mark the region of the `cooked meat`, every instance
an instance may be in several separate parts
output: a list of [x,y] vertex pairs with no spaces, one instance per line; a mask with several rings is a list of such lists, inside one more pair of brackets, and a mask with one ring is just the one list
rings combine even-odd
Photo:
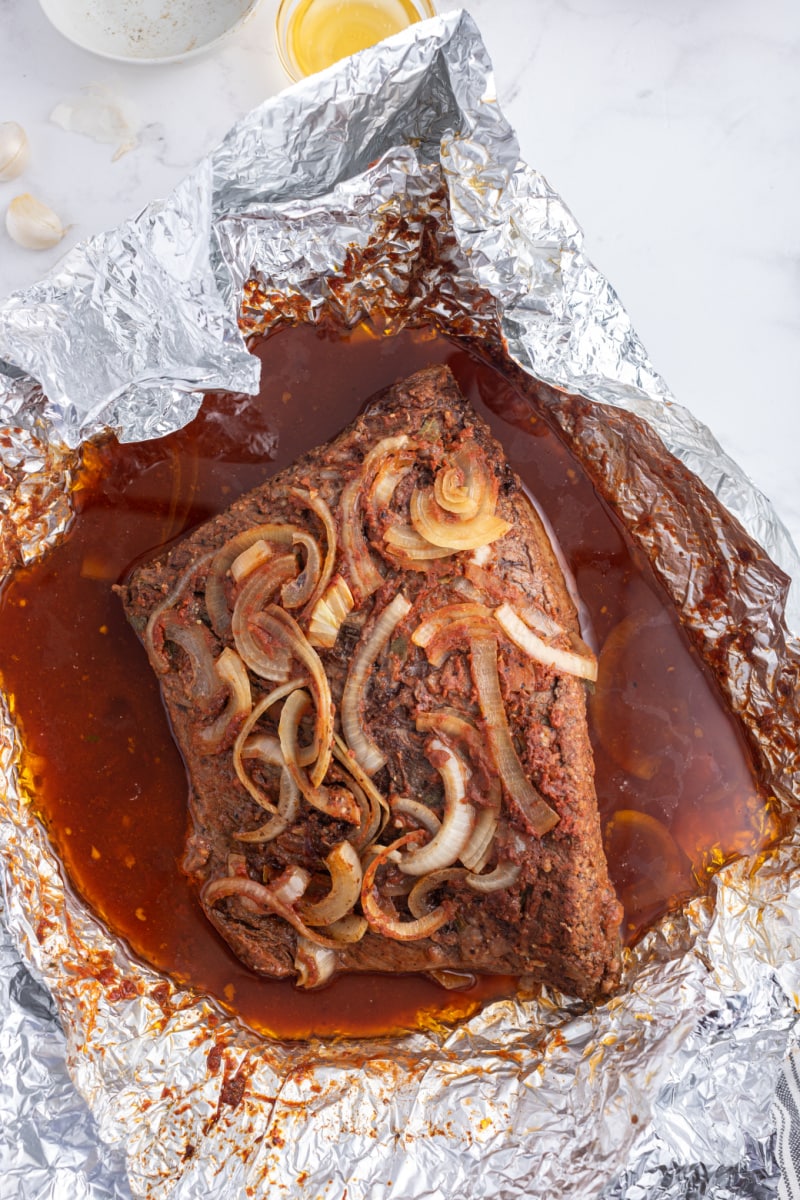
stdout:
[[242,961],[258,972],[316,986],[338,971],[453,971],[526,975],[585,998],[608,990],[618,977],[620,909],[609,882],[601,841],[583,692],[596,664],[579,636],[576,613],[547,535],[496,441],[459,392],[450,372],[437,366],[377,395],[345,432],[235,503],[163,556],[137,569],[122,592],[128,618],[145,644],[188,769],[193,827],[184,865],[199,886],[203,909]]

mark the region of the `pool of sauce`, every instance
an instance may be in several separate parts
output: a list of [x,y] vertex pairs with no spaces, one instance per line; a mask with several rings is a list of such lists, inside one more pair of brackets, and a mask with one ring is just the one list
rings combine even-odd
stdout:
[[185,429],[158,441],[121,445],[113,439],[87,447],[74,495],[76,517],[65,540],[41,562],[16,573],[2,594],[0,672],[23,732],[34,802],[74,887],[141,959],[233,1009],[255,1028],[284,1037],[389,1032],[469,1015],[490,998],[514,993],[514,980],[489,976],[465,992],[447,992],[424,977],[345,976],[319,992],[300,992],[291,983],[261,979],[238,962],[208,922],[178,865],[187,829],[187,780],[144,650],[128,626],[112,586],[139,560],[204,521],[311,447],[329,439],[355,416],[368,396],[428,364],[448,363],[465,393],[504,445],[509,460],[551,521],[586,608],[586,635],[601,651],[601,675],[589,705],[597,784],[611,873],[625,907],[624,932],[628,942],[677,902],[693,894],[720,863],[765,844],[776,832],[770,812],[756,785],[744,740],[642,556],[634,549],[578,464],[528,398],[475,352],[430,331],[405,331],[389,338],[364,325],[351,332],[302,326],[282,330],[252,345],[263,366],[260,396],[208,396],[199,415]]

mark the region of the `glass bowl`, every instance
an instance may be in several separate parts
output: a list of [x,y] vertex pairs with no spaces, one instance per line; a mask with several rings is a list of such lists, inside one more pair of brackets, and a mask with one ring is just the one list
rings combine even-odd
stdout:
[[437,15],[431,0],[281,0],[276,19],[276,36],[278,52],[283,68],[292,80],[298,80],[406,28],[412,24]]

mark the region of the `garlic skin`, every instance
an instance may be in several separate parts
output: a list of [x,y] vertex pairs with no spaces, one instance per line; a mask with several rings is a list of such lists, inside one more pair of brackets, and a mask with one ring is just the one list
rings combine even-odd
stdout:
[[15,121],[0,123],[0,181],[5,182],[13,179],[22,173],[29,159],[29,143],[24,128]]
[[25,193],[13,198],[6,213],[6,228],[9,235],[16,243],[25,248],[35,250],[42,250],[51,248],[60,242],[67,231],[56,214],[48,207],[29,193]]

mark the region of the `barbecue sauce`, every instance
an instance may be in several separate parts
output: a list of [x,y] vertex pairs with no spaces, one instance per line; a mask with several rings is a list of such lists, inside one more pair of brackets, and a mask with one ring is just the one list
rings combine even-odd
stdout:
[[139,561],[204,521],[351,421],[371,394],[430,364],[445,363],[504,446],[510,462],[550,520],[584,602],[584,634],[600,651],[600,679],[588,703],[609,869],[625,908],[624,934],[629,942],[663,913],[696,891],[720,863],[763,846],[777,834],[774,817],[756,785],[744,740],[649,568],[542,413],[498,369],[469,348],[426,329],[389,336],[364,325],[347,334],[329,327],[299,326],[282,330],[252,344],[263,365],[261,394],[255,398],[226,394],[207,396],[199,414],[185,429],[157,441],[121,445],[113,438],[86,447],[74,494],[75,518],[67,536],[43,561],[17,572],[3,593],[0,670],[25,739],[27,777],[36,808],[75,888],[140,958],[179,981],[213,996],[257,1029],[283,1036],[382,1033],[470,1015],[489,998],[514,994],[515,980],[488,976],[463,992],[448,992],[424,977],[343,976],[319,992],[300,992],[291,983],[261,979],[239,963],[205,917],[179,864],[187,831],[187,779],[145,654],[111,588]]

